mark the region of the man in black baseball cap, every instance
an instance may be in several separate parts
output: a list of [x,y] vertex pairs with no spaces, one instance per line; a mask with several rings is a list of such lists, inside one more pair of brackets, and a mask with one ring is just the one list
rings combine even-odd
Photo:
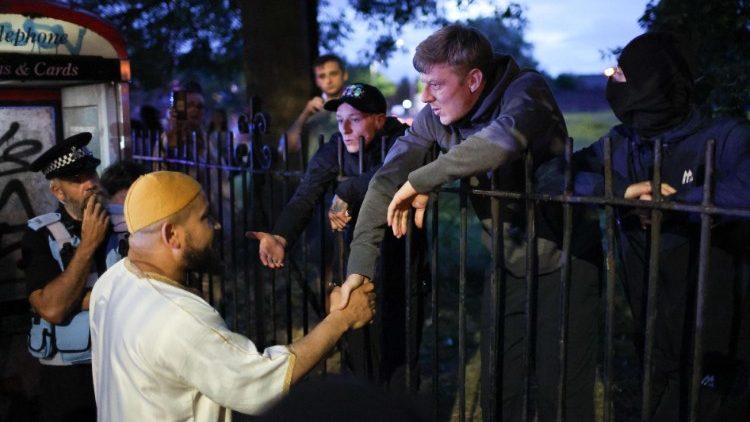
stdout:
[[341,96],[325,103],[324,109],[335,112],[340,134],[347,150],[351,154],[357,154],[359,150],[359,141],[362,137],[367,147],[374,138],[377,132],[381,131],[386,123],[386,102],[382,93],[373,86],[361,83],[356,83],[346,87]]
[[95,420],[96,414],[90,359],[88,304],[91,287],[105,270],[107,253],[116,249],[118,239],[112,232],[96,168],[100,162],[86,147],[92,138],[91,133],[85,132],[69,137],[47,150],[30,165],[31,170],[41,172],[49,182],[50,190],[60,203],[58,209],[54,212],[37,216],[29,220],[22,242],[22,267],[25,273],[29,301],[32,307],[32,325],[29,337],[29,352],[42,363],[41,377],[40,420]]
[[[249,231],[248,236],[260,240],[259,257],[264,266],[274,269],[284,267],[285,251],[292,247],[313,217],[318,202],[323,200],[328,187],[335,186],[333,199],[328,214],[331,229],[342,232],[346,244],[351,239],[359,210],[370,180],[383,163],[384,155],[409,126],[394,117],[386,116],[386,101],[382,93],[374,86],[362,83],[355,83],[346,87],[339,98],[330,100],[323,105],[325,109],[336,114],[339,132],[320,148],[310,160],[306,174],[290,201],[286,205],[270,233]],[[348,350],[344,364],[356,375],[366,376],[369,372],[376,382],[398,390],[405,390],[406,348],[404,326],[405,308],[403,271],[395,271],[383,280],[377,298],[377,318],[367,330],[346,334]],[[390,268],[404,268],[405,242],[390,236],[384,240],[384,266]],[[416,268],[412,272],[415,276],[420,273],[417,269],[423,261],[417,255],[424,251],[424,238],[421,232],[415,235],[412,264]],[[414,302],[410,308],[412,314],[409,320],[421,328],[421,296],[414,295]],[[417,361],[415,352],[410,363],[411,385],[416,385]],[[339,162],[339,142],[343,143],[346,149]],[[336,183],[340,173],[345,178]],[[416,277],[409,281],[416,284]],[[362,166],[360,171],[360,154]]]
[[362,83],[356,83],[346,87],[342,94],[339,98],[330,100],[323,105],[326,110],[335,112],[342,103],[346,103],[352,106],[361,112],[370,113],[382,114],[386,113],[386,101],[382,93],[376,87]]

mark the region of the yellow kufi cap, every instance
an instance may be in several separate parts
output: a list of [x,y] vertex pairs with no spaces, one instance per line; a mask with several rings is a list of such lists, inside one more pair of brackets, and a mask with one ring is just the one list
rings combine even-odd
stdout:
[[167,171],[158,171],[141,176],[130,187],[124,202],[124,215],[129,232],[133,233],[158,221],[166,218],[180,211],[193,201],[201,191],[201,185],[192,177],[183,173]]

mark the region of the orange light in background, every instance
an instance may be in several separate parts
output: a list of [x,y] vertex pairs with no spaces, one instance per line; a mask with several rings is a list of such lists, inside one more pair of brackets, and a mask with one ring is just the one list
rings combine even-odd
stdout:
[[609,67],[604,70],[604,75],[609,78],[609,77],[613,76],[616,72],[616,68],[614,67]]
[[131,79],[131,73],[130,64],[128,60],[120,60],[120,65],[121,81],[125,81],[129,82]]

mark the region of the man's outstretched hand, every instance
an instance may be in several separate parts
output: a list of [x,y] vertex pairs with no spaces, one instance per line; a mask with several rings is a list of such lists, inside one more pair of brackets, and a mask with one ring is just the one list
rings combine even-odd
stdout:
[[340,298],[337,305],[332,303],[331,309],[345,309],[349,302],[349,299],[353,291],[361,286],[366,283],[372,283],[367,277],[359,274],[350,274],[342,285],[340,291]]
[[249,231],[244,234],[248,238],[258,240],[260,241],[259,250],[259,258],[264,266],[274,269],[282,268],[284,265],[286,239],[280,236],[264,232]]
[[429,195],[422,193],[417,193],[408,180],[396,193],[388,207],[387,216],[387,224],[390,226],[395,237],[399,238],[403,236],[407,233],[409,211],[412,206],[415,210],[414,218],[417,228],[423,228],[424,214],[428,203]]

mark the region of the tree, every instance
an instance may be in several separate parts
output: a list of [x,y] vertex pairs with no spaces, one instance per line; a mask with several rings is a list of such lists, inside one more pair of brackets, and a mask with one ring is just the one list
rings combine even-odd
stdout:
[[686,37],[693,49],[691,56],[695,68],[697,101],[701,105],[705,105],[718,115],[744,115],[750,101],[750,75],[747,71],[750,60],[750,3],[746,0],[650,0],[643,15],[639,21],[644,28],[651,30],[668,30],[681,34]]
[[396,86],[394,82],[389,79],[384,75],[376,71],[372,70],[370,66],[360,65],[355,65],[351,66],[348,66],[347,70],[349,75],[349,82],[363,82],[374,86],[380,90],[386,98],[395,94],[396,90]]
[[[387,61],[390,56],[396,49],[396,40],[401,33],[403,27],[409,23],[419,26],[437,25],[446,23],[435,0],[345,0],[349,7],[342,7],[339,14],[335,16],[319,16],[321,46],[330,51],[345,47],[345,42],[353,31],[350,22],[366,23],[370,32],[376,36],[370,44],[372,48],[365,52],[365,59],[369,61]],[[459,3],[472,3],[474,0],[455,0]],[[332,0],[322,0],[320,5],[329,5]],[[341,0],[337,3],[345,2]]]
[[294,120],[310,98],[313,87],[311,65],[312,61],[317,55],[318,34],[316,18],[317,14],[317,1],[295,0],[280,0],[271,2],[266,0],[238,0],[242,18],[243,60],[248,99],[255,97],[261,100],[263,110],[269,112],[271,119],[271,136],[266,139],[274,143]]
[[229,81],[243,86],[241,22],[237,9],[230,0],[175,0],[171,1],[143,0],[138,2],[85,0],[61,0],[73,6],[91,12],[112,22],[126,38],[134,89],[147,91],[154,90],[170,91],[173,81],[197,80],[202,84],[208,100],[212,101],[210,93],[228,91]]
[[497,13],[493,16],[467,20],[466,24],[477,29],[487,36],[490,41],[495,52],[512,56],[518,63],[522,67],[535,68],[538,64],[532,55],[532,48],[531,44],[524,40],[524,30],[527,22],[522,16],[521,10],[519,6],[512,4],[503,14]]
[[[217,93],[225,92],[230,84],[244,87],[248,98],[260,98],[263,109],[271,114],[272,135],[267,138],[275,141],[301,110],[315,89],[310,67],[313,59],[319,54],[319,45],[330,52],[340,48],[351,32],[351,26],[343,15],[345,9],[354,14],[358,22],[367,22],[376,35],[366,56],[368,60],[386,61],[396,48],[396,40],[407,22],[418,26],[434,26],[448,23],[438,0],[336,0],[347,5],[338,17],[319,16],[318,0],[173,0],[169,1],[147,0],[132,2],[121,0],[102,2],[95,0],[61,0],[79,8],[90,11],[114,23],[124,35],[127,41],[135,90],[170,89],[171,81],[192,79],[202,83],[208,102]],[[514,55],[526,58],[529,47],[523,41],[521,33],[512,31],[522,20],[520,6],[511,4],[491,22],[509,23],[496,31],[498,39],[508,37],[517,48]],[[469,8],[475,0],[454,0],[460,7]],[[319,0],[323,5],[335,0]],[[492,31],[491,23],[482,30]],[[382,86],[393,90],[391,84]]]
[[234,101],[224,101],[221,105],[243,110],[246,98],[256,97],[262,99],[262,107],[272,115],[274,132],[271,138],[277,139],[286,124],[294,119],[309,97],[312,87],[310,64],[317,53],[317,1],[303,0],[282,0],[271,2],[260,0],[180,0],[164,1],[156,0],[100,2],[96,0],[66,0],[70,5],[92,12],[114,23],[127,39],[134,89],[169,91],[173,82],[195,80],[201,83],[209,105],[218,105],[214,94],[227,94],[232,84],[245,89],[246,96],[236,95]]
[[[345,46],[345,42],[353,31],[350,22],[366,23],[373,36],[370,50],[364,52],[364,60],[387,62],[390,57],[398,48],[396,42],[407,23],[416,27],[440,27],[450,23],[440,5],[450,1],[424,0],[346,0],[349,8],[341,8],[337,16],[319,16],[321,46],[330,51],[334,51]],[[522,40],[522,33],[526,23],[522,13],[522,8],[519,4],[511,2],[502,10],[498,8],[492,17],[467,21],[468,24],[482,30],[491,40],[496,50],[520,53],[525,56],[530,52],[530,45]],[[460,10],[469,10],[476,0],[452,0]],[[321,0],[321,6],[330,4],[331,0]],[[502,36],[510,36],[511,40],[503,41]],[[492,25],[499,25],[500,30]]]

